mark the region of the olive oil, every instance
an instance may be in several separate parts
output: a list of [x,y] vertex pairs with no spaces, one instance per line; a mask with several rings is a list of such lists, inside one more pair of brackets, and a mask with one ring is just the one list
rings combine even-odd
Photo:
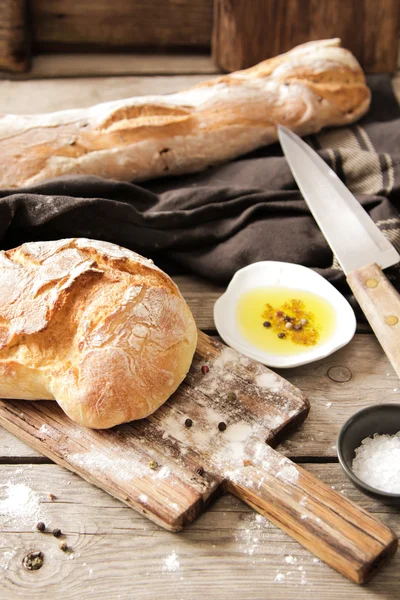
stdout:
[[[336,314],[332,305],[325,299],[318,295],[308,291],[279,287],[267,287],[263,288],[256,288],[243,293],[238,301],[236,314],[240,332],[244,339],[256,347],[271,354],[292,355],[307,352],[327,341],[334,333],[336,322]],[[285,313],[285,307],[292,306],[294,300],[303,306],[308,319],[303,319],[304,329],[314,332],[312,346],[293,342],[293,327]],[[277,314],[281,325],[278,330],[275,322],[266,321],[267,306],[271,315],[271,306]],[[284,325],[289,328],[287,333],[279,333],[279,338],[277,332],[285,331]],[[289,324],[282,322],[284,313]],[[286,314],[293,314],[288,310]],[[294,323],[300,323],[297,319]],[[295,326],[301,328],[300,324]]]

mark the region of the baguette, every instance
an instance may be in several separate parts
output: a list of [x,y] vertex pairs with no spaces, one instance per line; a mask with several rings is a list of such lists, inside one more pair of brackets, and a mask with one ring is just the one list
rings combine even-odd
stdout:
[[93,428],[108,428],[121,423],[145,417],[152,413],[176,390],[189,369],[197,343],[197,330],[190,311],[176,286],[168,276],[150,261],[135,253],[110,243],[80,238],[55,241],[27,243],[15,249],[0,253],[0,397],[33,400],[54,398],[69,417],[80,424]]
[[100,104],[89,108],[34,115],[0,115],[0,149],[2,160],[0,187],[7,188],[29,186],[66,174],[87,174],[126,181],[140,181],[161,176],[200,171],[208,167],[231,159],[277,140],[276,124],[282,124],[301,135],[315,133],[323,127],[348,124],[360,118],[369,108],[370,94],[360,65],[350,52],[340,47],[339,38],[306,43],[249,69],[222,76],[175,94],[132,98]]

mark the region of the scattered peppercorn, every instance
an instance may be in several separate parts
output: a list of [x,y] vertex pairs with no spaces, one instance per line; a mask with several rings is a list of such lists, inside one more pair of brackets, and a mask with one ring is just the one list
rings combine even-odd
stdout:
[[277,317],[283,317],[284,315],[283,311],[277,311],[276,314]]
[[306,318],[302,318],[300,321],[300,324],[304,326],[308,324],[308,320]]
[[281,332],[277,334],[277,337],[281,339],[284,339],[286,336],[286,334],[282,332]]
[[34,551],[24,556],[22,563],[24,568],[31,571],[40,569],[42,567],[44,559],[44,554],[40,551]]
[[56,498],[56,496],[54,494],[50,493],[48,495],[50,501],[54,501]]
[[149,468],[153,470],[154,470],[158,467],[158,463],[154,460],[151,460],[148,465]]
[[36,526],[36,529],[41,532],[43,532],[45,529],[45,523],[43,522],[38,522]]
[[269,328],[271,327],[271,322],[269,321],[264,321],[263,324],[264,327]]
[[289,322],[286,322],[285,327],[285,328],[290,330],[294,328],[294,327],[293,323]]
[[207,374],[209,371],[209,367],[207,365],[203,365],[201,368],[201,372],[204,374]]
[[220,422],[218,425],[218,430],[222,432],[226,430],[227,426],[225,422]]
[[294,328],[296,331],[300,331],[304,328],[303,327],[300,323],[295,325],[294,324]]
[[188,428],[192,427],[193,422],[192,419],[188,418],[185,421],[185,426]]
[[56,528],[54,529],[53,529],[52,533],[54,537],[59,538],[61,535],[62,534],[61,529],[57,528]]
[[65,552],[68,550],[68,546],[66,542],[65,541],[61,541],[59,545],[60,549]]
[[284,321],[287,323],[291,322],[293,320],[292,317],[288,316],[290,315],[285,315],[284,317]]
[[227,396],[228,398],[228,400],[232,401],[236,400],[237,396],[235,392],[231,391],[232,392],[229,392]]
[[196,469],[196,473],[200,476],[203,476],[204,474],[204,468],[201,466]]

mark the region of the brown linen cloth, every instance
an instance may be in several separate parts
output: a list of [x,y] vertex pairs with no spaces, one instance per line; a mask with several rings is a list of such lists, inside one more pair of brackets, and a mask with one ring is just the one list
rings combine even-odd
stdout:
[[[62,177],[28,189],[0,191],[0,245],[3,250],[27,241],[81,236],[105,240],[120,244],[152,258],[171,273],[172,264],[223,284],[227,283],[237,269],[259,260],[278,260],[303,264],[316,270],[349,295],[343,273],[299,193],[279,145],[275,144],[229,163],[197,174],[154,181],[138,185],[85,176]],[[363,120],[351,126],[327,130],[306,139],[339,175],[393,244],[400,250],[400,111],[388,76],[371,76],[368,81],[373,93],[372,108]]]

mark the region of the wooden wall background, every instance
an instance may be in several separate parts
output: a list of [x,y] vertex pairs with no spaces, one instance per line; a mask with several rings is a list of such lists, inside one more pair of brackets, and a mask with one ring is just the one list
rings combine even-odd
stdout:
[[0,0],[0,69],[17,72],[26,71],[30,68],[30,34],[28,25],[29,19],[26,13],[27,7],[25,0]]
[[357,58],[366,72],[393,72],[397,65],[397,46],[399,22],[399,0],[248,0],[215,0],[214,35],[213,56],[218,65],[225,70],[230,71],[250,67],[264,58],[274,56],[306,41],[337,37],[341,38],[344,46],[350,49]]
[[216,66],[227,71],[245,68],[305,41],[330,37],[341,37],[344,45],[353,51],[367,72],[393,72],[397,64],[397,47],[400,0],[0,0],[0,70],[14,72],[29,70],[31,55],[58,53],[80,53],[155,52],[162,56],[172,52],[198,54],[212,54]]

